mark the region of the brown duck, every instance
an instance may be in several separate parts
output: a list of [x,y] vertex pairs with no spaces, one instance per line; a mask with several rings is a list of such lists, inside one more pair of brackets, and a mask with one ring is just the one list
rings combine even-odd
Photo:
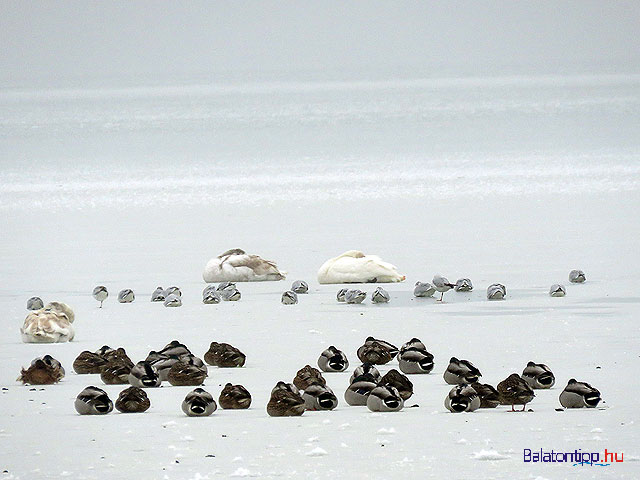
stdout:
[[358,358],[364,363],[370,363],[376,365],[380,365],[388,363],[397,355],[398,351],[397,347],[383,340],[379,340],[372,337],[368,337],[365,342],[357,351]]
[[129,362],[122,358],[113,358],[103,367],[100,373],[101,380],[106,384],[129,384],[129,374],[134,365],[129,359]]
[[44,357],[34,359],[27,369],[22,368],[21,373],[17,380],[21,381],[25,384],[38,385],[48,385],[57,383],[64,377],[65,372],[60,362],[49,355],[45,355]]
[[219,397],[219,404],[224,409],[245,409],[249,408],[252,399],[248,390],[243,385],[232,385],[231,383],[227,383],[223,389]]
[[142,413],[149,409],[150,405],[150,401],[146,393],[143,389],[133,386],[121,391],[115,403],[115,408],[122,413]]
[[175,363],[169,370],[167,375],[167,379],[172,386],[198,386],[203,384],[205,379],[207,376],[207,372],[193,363],[181,360]]
[[497,385],[497,390],[499,394],[500,401],[502,405],[512,405],[512,411],[515,411],[514,405],[523,405],[522,411],[524,411],[527,403],[528,403],[533,399],[535,395],[533,391],[526,381],[521,378],[518,374],[514,373]]
[[299,370],[294,378],[293,383],[298,389],[303,390],[307,389],[310,385],[317,384],[322,386],[326,386],[326,381],[319,370],[309,365],[307,365]]
[[409,398],[413,395],[413,385],[411,381],[406,376],[394,369],[392,369],[384,375],[378,383],[379,386],[391,386],[395,387],[398,391],[403,400],[407,400]]
[[294,385],[279,381],[272,391],[270,400],[267,405],[267,412],[271,417],[292,416],[299,416],[303,414],[305,410],[305,402],[298,390]]
[[106,355],[111,352],[115,352],[115,350],[105,345],[95,352],[88,351],[84,351],[80,353],[73,363],[73,369],[78,374],[99,374],[108,361]]
[[204,358],[205,362],[210,365],[226,368],[241,367],[245,365],[246,356],[238,349],[229,344],[225,343],[212,342],[208,351],[205,353]]
[[500,399],[498,391],[492,386],[488,384],[483,384],[476,382],[471,384],[471,386],[477,393],[481,401],[480,408],[493,408],[497,407],[500,403]]

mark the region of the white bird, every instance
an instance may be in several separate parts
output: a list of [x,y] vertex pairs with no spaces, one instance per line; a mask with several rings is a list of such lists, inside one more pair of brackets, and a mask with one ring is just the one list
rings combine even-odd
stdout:
[[51,302],[43,309],[32,311],[28,314],[21,329],[20,328],[23,343],[52,343],[65,342],[73,340],[75,333],[72,324],[74,322],[75,316],[71,308],[67,304],[56,302]]
[[169,295],[165,298],[164,305],[166,307],[177,307],[182,306],[182,302],[181,297],[175,294],[175,293]]
[[293,291],[285,291],[282,295],[281,299],[281,303],[286,305],[297,304],[298,302],[298,298],[297,294]]
[[390,300],[390,296],[388,292],[381,287],[377,287],[373,293],[372,292],[371,298],[373,303],[388,303]]
[[166,298],[165,294],[165,290],[160,286],[156,288],[156,290],[152,293],[151,298],[151,302],[164,302],[165,298]]
[[27,309],[30,310],[38,310],[44,307],[44,303],[40,297],[32,297],[28,299],[27,304]]
[[229,281],[234,282],[265,281],[275,281],[285,279],[286,272],[279,271],[275,262],[263,259],[257,255],[251,255],[240,249],[232,249],[210,260],[205,267],[203,274],[203,278],[205,282],[209,283]]
[[448,279],[437,274],[433,278],[432,283],[436,290],[441,293],[441,297],[439,301],[443,301],[443,294],[456,286],[457,285],[450,283]]
[[581,270],[572,270],[569,274],[569,281],[572,283],[583,283],[586,281],[586,277],[583,271]]
[[124,289],[118,293],[118,299],[119,303],[131,303],[135,300],[135,296],[133,291],[130,289]]
[[502,284],[497,283],[490,285],[487,289],[487,298],[490,300],[503,300],[506,295],[506,287]]
[[350,250],[337,257],[327,260],[320,268],[318,272],[318,283],[323,284],[350,283],[391,283],[404,281],[406,277],[399,274],[396,267],[389,263],[382,261],[379,256],[371,255],[366,255],[360,251]]
[[95,287],[92,294],[95,299],[100,302],[100,308],[102,308],[103,301],[108,297],[108,292],[105,286],[98,286],[96,287]]
[[430,283],[424,283],[419,281],[415,283],[414,293],[413,291],[415,297],[432,297],[436,290]]
[[366,297],[366,293],[358,289],[348,290],[345,294],[345,302],[349,304],[360,304]]

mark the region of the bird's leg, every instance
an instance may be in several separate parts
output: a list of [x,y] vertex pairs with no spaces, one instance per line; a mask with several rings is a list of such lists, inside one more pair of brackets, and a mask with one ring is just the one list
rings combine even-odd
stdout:
[[443,298],[444,292],[441,292],[441,297],[439,301],[442,302],[443,300]]
[[524,404],[522,410],[520,410],[524,412],[526,407],[526,404]]
[[103,301],[101,301],[100,304],[100,308],[102,308]]
[[515,412],[514,404],[512,404],[512,408],[511,411],[514,412]]

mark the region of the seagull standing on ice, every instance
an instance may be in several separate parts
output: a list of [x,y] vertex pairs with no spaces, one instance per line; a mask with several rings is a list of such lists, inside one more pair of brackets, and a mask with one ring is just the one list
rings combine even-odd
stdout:
[[98,286],[96,287],[95,287],[92,294],[95,299],[100,302],[100,308],[102,308],[103,301],[108,297],[108,292],[105,286]]
[[439,301],[442,301],[444,293],[455,287],[455,284],[450,283],[448,279],[437,274],[433,277],[432,284],[436,289],[436,290],[441,293],[441,297]]

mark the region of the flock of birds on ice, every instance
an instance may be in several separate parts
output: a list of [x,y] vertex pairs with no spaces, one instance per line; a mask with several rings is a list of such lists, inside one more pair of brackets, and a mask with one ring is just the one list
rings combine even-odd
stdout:
[[[105,345],[94,352],[82,351],[72,364],[76,374],[99,374],[103,383],[131,385],[119,394],[114,407],[122,413],[145,412],[151,405],[145,389],[159,387],[164,381],[176,386],[197,386],[182,401],[182,411],[189,416],[209,416],[218,408],[214,396],[201,387],[208,375],[208,365],[223,368],[244,367],[246,357],[239,349],[226,343],[212,342],[202,359],[192,353],[186,345],[174,340],[159,350],[150,352],[145,359],[134,364],[123,347],[113,348]],[[434,367],[434,357],[418,338],[413,338],[399,348],[384,340],[368,337],[355,353],[362,364],[353,371],[343,399],[351,406],[367,406],[372,412],[395,412],[404,409],[404,402],[413,395],[413,384],[407,375],[430,374]],[[513,373],[495,387],[480,383],[481,371],[467,360],[451,357],[443,376],[446,383],[454,386],[444,399],[445,407],[454,414],[505,405],[515,411],[515,405],[522,405],[522,412],[535,396],[534,390],[552,388],[556,378],[549,367],[541,363],[528,362],[521,375]],[[347,355],[333,345],[319,354],[317,368],[307,365],[298,371],[292,383],[279,381],[273,389],[266,409],[269,416],[300,416],[307,410],[334,410],[339,401],[322,374],[346,372],[350,364]],[[235,282],[283,280],[287,273],[279,271],[275,263],[234,248],[210,260],[205,267],[203,278],[209,285],[203,290],[203,303],[208,304],[239,300],[242,296]],[[396,267],[375,256],[356,251],[349,251],[324,263],[318,272],[318,282],[322,284],[358,283],[391,283],[405,280]],[[71,341],[74,336],[74,311],[67,305],[58,301],[45,305],[38,296],[27,301],[28,314],[21,329],[22,339],[25,343],[50,343]],[[49,354],[32,361],[29,367],[22,369],[18,381],[33,385],[55,384],[65,376],[62,364]],[[596,408],[601,400],[600,391],[586,383],[571,378],[558,399],[563,408]],[[95,386],[88,386],[75,399],[75,409],[80,415],[107,414],[113,410],[114,404],[105,391]],[[446,291],[472,291],[471,279],[463,278],[454,283],[437,274],[431,283],[416,282],[414,293],[415,297],[430,297],[439,292],[441,302]],[[245,409],[251,406],[251,394],[244,386],[227,383],[218,397],[218,402],[223,409]],[[168,308],[182,305],[182,293],[178,287],[158,288],[151,295],[151,302],[163,302]],[[308,283],[298,280],[280,297],[284,305],[297,304],[299,294],[308,294]],[[336,295],[339,302],[358,304],[368,295],[359,289],[341,288]],[[487,287],[488,300],[503,300],[507,294],[505,285],[497,283]],[[391,296],[381,287],[377,287],[371,295],[372,303],[388,303]],[[109,295],[105,286],[96,286],[92,295],[102,305]],[[131,289],[125,289],[118,293],[119,303],[132,303],[136,297]],[[569,275],[570,283],[583,283],[587,278],[582,270],[572,270]],[[395,359],[400,371],[392,369],[382,376],[376,366],[387,364]],[[555,298],[567,293],[564,285],[554,284],[548,293]]]

